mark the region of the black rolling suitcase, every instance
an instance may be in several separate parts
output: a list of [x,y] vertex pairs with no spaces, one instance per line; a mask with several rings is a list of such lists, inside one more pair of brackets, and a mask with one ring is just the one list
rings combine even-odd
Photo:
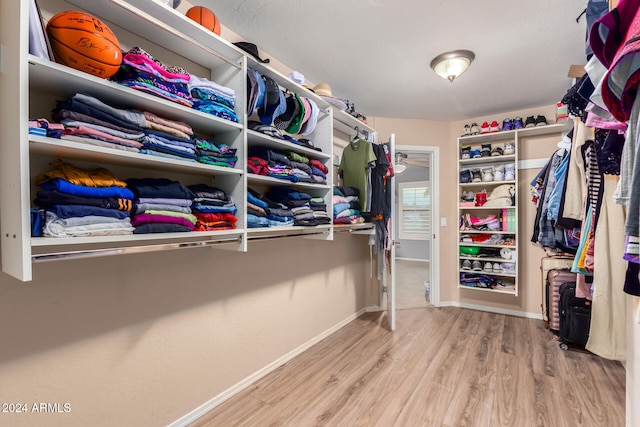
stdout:
[[578,298],[575,296],[576,290],[576,282],[569,282],[560,285],[560,297],[559,301],[560,313],[560,328],[559,332],[560,342],[559,347],[566,351],[571,343],[572,344],[584,347],[586,344],[589,336],[591,317],[591,301],[584,298]]

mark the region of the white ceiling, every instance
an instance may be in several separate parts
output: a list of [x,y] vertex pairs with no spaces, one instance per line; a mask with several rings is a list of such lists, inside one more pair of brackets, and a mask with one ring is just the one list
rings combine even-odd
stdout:
[[[390,117],[451,121],[551,104],[558,102],[572,83],[567,74],[570,64],[584,64],[585,17],[575,21],[587,4],[587,0],[538,0],[534,1],[464,0],[439,1],[402,0],[324,0],[320,1],[250,0],[200,0],[199,3],[213,10],[224,25],[305,76],[309,81],[330,83],[334,96],[351,100],[358,110],[369,116]],[[453,83],[436,76],[429,67],[430,60],[441,52],[469,48],[477,57],[467,72]]]

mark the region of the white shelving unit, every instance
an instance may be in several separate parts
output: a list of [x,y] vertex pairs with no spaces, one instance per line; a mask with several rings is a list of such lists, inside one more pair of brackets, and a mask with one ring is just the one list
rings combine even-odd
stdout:
[[[233,89],[236,94],[236,111],[239,121],[235,123],[29,54],[28,45],[28,2],[3,2],[0,8],[0,39],[3,71],[0,75],[0,91],[14,102],[2,104],[0,115],[3,137],[0,143],[0,186],[2,271],[22,281],[31,281],[33,262],[196,247],[212,247],[246,252],[248,240],[298,236],[332,241],[334,228],[331,224],[312,227],[279,227],[248,230],[246,220],[246,196],[248,187],[264,190],[274,187],[288,186],[325,199],[328,215],[332,213],[333,175],[328,172],[326,184],[298,183],[248,173],[247,160],[249,148],[259,146],[280,151],[290,150],[321,162],[331,169],[333,158],[333,130],[374,132],[373,128],[334,108],[322,98],[272,68],[257,61],[232,44],[202,27],[172,8],[152,0],[69,0],[41,5],[47,17],[63,10],[81,9],[105,21],[127,48],[131,37],[153,56],[155,51],[169,52],[202,70],[196,74]],[[119,178],[166,177],[186,184],[205,183],[221,188],[232,197],[238,208],[236,230],[74,238],[32,238],[29,213],[37,188],[33,185],[34,177],[50,168],[49,161],[62,159],[82,167],[102,166],[114,172]],[[165,118],[188,123],[197,135],[226,144],[237,150],[238,161],[234,169],[147,155],[52,138],[30,135],[27,128],[28,119],[49,117],[57,101],[66,99],[76,93],[86,93],[114,107],[149,111]],[[281,88],[312,99],[321,109],[315,131],[307,136],[320,151],[277,139],[248,129],[246,109],[247,67],[253,68],[275,80]],[[338,228],[357,234],[365,234],[373,230],[370,224]]]
[[[463,170],[478,169],[482,178],[482,168],[494,168],[513,163],[515,179],[498,181],[458,182],[458,198],[460,202],[463,192],[478,192],[486,189],[487,195],[498,186],[506,184],[513,186],[515,193],[515,203],[511,207],[463,206],[459,205],[458,212],[460,218],[466,214],[480,218],[494,215],[502,220],[501,216],[504,208],[508,215],[513,215],[512,227],[503,232],[502,223],[499,230],[462,230],[458,227],[459,267],[460,279],[458,288],[508,294],[518,296],[519,292],[518,273],[519,265],[518,248],[520,244],[518,220],[518,207],[519,201],[518,188],[519,182],[518,175],[519,147],[529,138],[541,135],[559,134],[565,130],[565,124],[553,124],[544,126],[476,135],[458,138],[459,157],[458,166],[458,177]],[[512,143],[514,147],[514,154],[465,159],[460,158],[462,147],[469,146],[473,149],[481,150],[483,144],[490,144],[492,149],[497,146],[504,148],[504,143]],[[514,244],[472,243],[463,243],[463,236],[487,238],[493,235],[498,239],[511,239]],[[514,273],[502,271],[484,270],[486,263],[504,265],[513,264]],[[481,270],[462,269],[464,261],[480,263]],[[505,248],[510,249],[513,258],[507,259],[501,257],[499,251]],[[466,252],[474,252],[470,254],[463,254],[463,247],[467,248]]]

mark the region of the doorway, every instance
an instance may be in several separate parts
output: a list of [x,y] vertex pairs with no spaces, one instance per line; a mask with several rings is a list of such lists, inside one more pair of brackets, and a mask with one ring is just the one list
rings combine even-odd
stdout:
[[420,308],[439,305],[439,278],[438,265],[439,245],[437,239],[439,234],[438,221],[438,194],[437,189],[438,147],[396,146],[396,160],[394,186],[395,195],[394,218],[395,265],[396,271],[396,309]]

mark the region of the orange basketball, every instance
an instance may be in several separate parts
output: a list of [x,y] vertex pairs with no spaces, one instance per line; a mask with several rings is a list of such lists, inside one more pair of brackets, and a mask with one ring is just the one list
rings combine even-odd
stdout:
[[215,14],[210,9],[200,6],[193,6],[186,12],[186,16],[218,35],[220,35],[221,31],[220,22]]
[[122,52],[118,39],[108,26],[96,17],[79,11],[66,11],[54,15],[47,24],[46,29],[54,56],[55,61],[68,66],[102,78],[107,78],[116,73],[120,66],[122,59]]

